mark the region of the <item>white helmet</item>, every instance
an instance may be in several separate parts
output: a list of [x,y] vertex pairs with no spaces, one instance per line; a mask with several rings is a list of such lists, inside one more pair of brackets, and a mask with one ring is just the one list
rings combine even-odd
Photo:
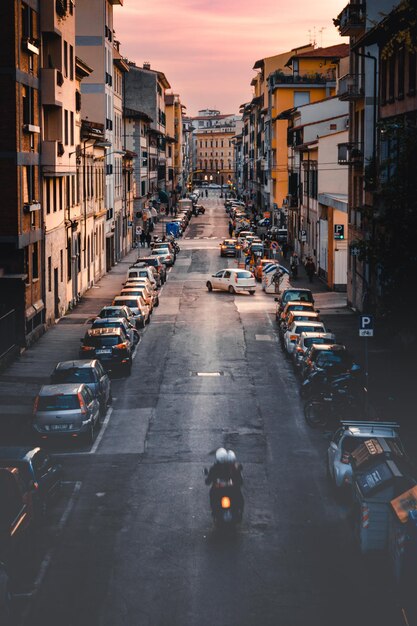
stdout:
[[228,453],[226,449],[224,448],[220,448],[216,450],[215,457],[217,462],[220,463],[224,463],[228,462]]
[[231,463],[235,463],[237,459],[236,456],[236,455],[233,450],[228,450],[227,452],[228,458],[228,462]]

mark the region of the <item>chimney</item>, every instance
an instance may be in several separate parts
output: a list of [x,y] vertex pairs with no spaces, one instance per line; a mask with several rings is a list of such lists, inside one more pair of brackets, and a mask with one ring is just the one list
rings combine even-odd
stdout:
[[151,69],[151,65],[150,62],[145,61],[143,64],[143,69],[149,70]]

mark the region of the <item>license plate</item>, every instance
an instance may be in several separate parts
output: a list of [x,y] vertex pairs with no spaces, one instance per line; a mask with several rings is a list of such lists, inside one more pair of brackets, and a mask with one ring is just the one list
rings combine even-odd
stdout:
[[51,425],[51,430],[66,430],[68,429],[68,425],[66,424],[53,424],[55,425]]
[[96,354],[111,354],[111,349],[98,349],[97,351],[96,349]]

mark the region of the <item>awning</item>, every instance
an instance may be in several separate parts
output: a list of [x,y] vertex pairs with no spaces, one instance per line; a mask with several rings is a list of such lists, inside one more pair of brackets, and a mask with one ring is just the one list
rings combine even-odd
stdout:
[[160,202],[168,203],[169,201],[169,197],[167,192],[163,190],[159,190],[158,194]]

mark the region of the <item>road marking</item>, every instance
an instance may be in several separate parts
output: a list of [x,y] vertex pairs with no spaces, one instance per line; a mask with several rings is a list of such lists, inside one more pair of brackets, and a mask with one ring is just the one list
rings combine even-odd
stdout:
[[221,376],[221,373],[219,372],[197,372],[196,375],[202,377],[216,377]]
[[[33,599],[36,596],[43,581],[50,565],[54,551],[53,548],[49,548],[44,557],[41,563],[36,577],[34,581],[32,591],[25,594],[15,594],[15,597],[25,597]],[[58,529],[56,535],[57,536],[61,533],[74,507],[76,498],[82,486],[82,481],[75,482],[72,494],[62,515],[58,524]],[[29,616],[30,609],[30,605],[28,605],[22,616],[22,624],[26,623]]]
[[258,341],[275,341],[276,339],[270,335],[256,334],[255,335],[255,340]]
[[99,433],[89,453],[91,454],[95,453],[103,437],[106,429],[109,423],[110,417],[113,411],[113,407],[110,407],[107,412],[104,422],[103,422]]

